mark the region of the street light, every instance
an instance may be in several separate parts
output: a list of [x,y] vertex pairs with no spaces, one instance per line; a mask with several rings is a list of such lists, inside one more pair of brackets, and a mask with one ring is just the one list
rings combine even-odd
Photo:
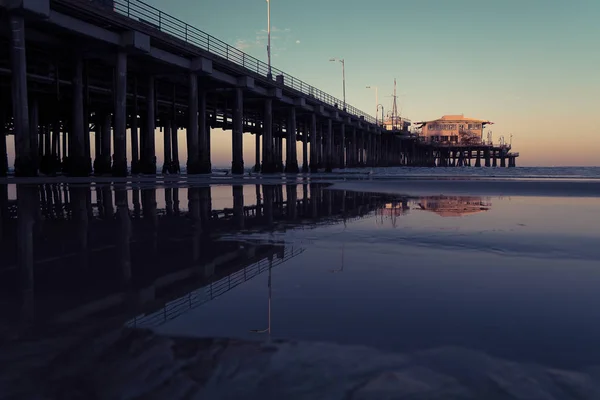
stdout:
[[270,11],[270,0],[266,0],[267,4],[268,12],[268,42],[267,46],[268,60],[268,72],[267,77],[270,81],[272,79],[271,64],[271,32]]
[[376,86],[366,86],[367,89],[375,89],[376,103],[376,126],[377,124],[377,114],[379,105],[378,100],[378,87]]
[[328,61],[333,62],[337,61],[341,62],[342,66],[343,80],[343,110],[346,111],[346,106],[345,87],[345,61],[344,59],[332,58]]
[[383,126],[384,122],[384,108],[382,104],[378,104],[377,107],[376,116],[379,109],[380,106],[381,108],[381,122]]

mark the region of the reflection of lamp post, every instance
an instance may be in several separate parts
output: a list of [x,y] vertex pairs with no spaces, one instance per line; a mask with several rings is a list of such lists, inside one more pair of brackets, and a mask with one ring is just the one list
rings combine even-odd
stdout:
[[343,81],[343,109],[344,111],[346,110],[346,106],[345,87],[345,60],[343,59],[332,58],[332,59],[328,60],[332,62],[339,61],[340,61],[342,65]]
[[269,288],[268,297],[268,326],[266,329],[260,330],[250,330],[250,332],[255,333],[265,333],[265,331],[268,335],[268,340],[270,340],[271,330],[271,290],[272,286],[271,281],[272,259],[269,259],[269,264],[268,285],[268,290]]
[[335,270],[330,270],[331,273],[342,272],[343,272],[344,266],[344,253],[345,245],[343,242],[342,247],[341,263],[341,267],[339,269]]

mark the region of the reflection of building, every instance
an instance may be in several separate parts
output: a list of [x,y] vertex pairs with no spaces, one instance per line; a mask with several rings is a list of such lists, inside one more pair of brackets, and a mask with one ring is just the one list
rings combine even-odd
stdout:
[[404,199],[400,202],[387,203],[380,209],[377,212],[378,215],[387,216],[400,216],[406,214],[410,209],[406,199]]
[[464,144],[481,144],[482,140],[483,130],[486,125],[494,123],[488,121],[464,117],[464,115],[446,115],[441,118],[436,120],[417,122],[417,128],[421,128],[421,135],[425,138],[426,142],[435,142]]
[[419,199],[419,204],[420,209],[434,212],[443,217],[451,217],[462,216],[487,211],[491,208],[491,202],[487,201],[480,197],[458,196],[427,196]]

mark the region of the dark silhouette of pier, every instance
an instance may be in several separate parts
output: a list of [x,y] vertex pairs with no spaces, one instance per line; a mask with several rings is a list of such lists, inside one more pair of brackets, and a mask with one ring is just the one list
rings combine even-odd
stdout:
[[[254,134],[257,141],[253,171],[294,173],[364,166],[436,165],[436,161],[452,159],[404,130],[387,130],[371,116],[274,67],[270,73],[267,64],[139,0],[1,0],[0,5],[0,177],[8,172],[6,134],[15,136],[15,176],[62,173],[70,176],[148,174],[181,172],[183,163],[188,174],[210,173],[212,128],[232,131],[231,173],[243,174],[248,163],[243,158],[243,133]],[[187,160],[179,160],[179,130],[185,130]],[[163,166],[157,165],[156,132],[163,138]],[[515,159],[498,152],[498,158],[504,163],[505,157],[513,167]],[[296,142],[302,142],[301,158],[297,151]],[[472,150],[468,156],[458,156],[459,160],[472,158]]]

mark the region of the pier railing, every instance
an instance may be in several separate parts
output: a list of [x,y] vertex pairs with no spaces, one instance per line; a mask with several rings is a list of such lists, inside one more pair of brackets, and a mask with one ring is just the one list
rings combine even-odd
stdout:
[[[268,64],[194,27],[139,0],[113,0],[112,5],[113,11],[151,26],[162,32],[169,34],[192,45],[209,52],[268,79]],[[276,68],[271,67],[272,77],[279,77],[275,81],[312,98],[334,107],[341,108],[345,102]],[[370,123],[375,123],[375,118],[351,105],[346,105],[345,112],[360,117]],[[112,0],[90,0],[95,3],[110,8]]]

